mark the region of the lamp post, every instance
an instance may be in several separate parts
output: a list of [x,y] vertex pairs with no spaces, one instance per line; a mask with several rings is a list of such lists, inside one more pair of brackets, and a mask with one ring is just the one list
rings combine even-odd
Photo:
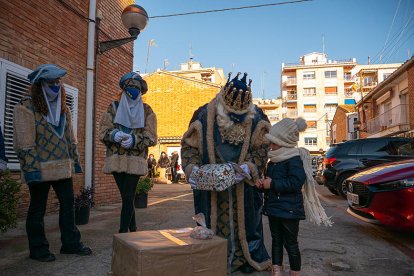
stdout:
[[[85,129],[85,186],[90,187],[94,185],[95,175],[95,159],[96,145],[95,141],[96,123],[96,101],[98,73],[98,56],[110,50],[121,46],[132,41],[136,40],[141,31],[145,29],[149,20],[148,15],[144,8],[138,5],[134,4],[127,6],[123,11],[121,17],[122,23],[128,30],[130,37],[123,38],[104,41],[99,41],[100,27],[102,16],[96,16],[96,1],[90,1],[90,18],[95,18],[95,23],[92,19],[89,24],[88,39],[88,51],[87,74],[86,112]],[[96,48],[92,49],[94,36]]]

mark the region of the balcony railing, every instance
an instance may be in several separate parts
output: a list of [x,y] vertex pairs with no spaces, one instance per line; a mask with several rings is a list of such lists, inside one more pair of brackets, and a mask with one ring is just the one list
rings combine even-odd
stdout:
[[293,100],[297,100],[297,94],[295,93],[288,93],[286,97],[286,98],[288,101]]
[[297,81],[297,79],[295,78],[289,78],[283,83],[286,85],[296,85]]
[[288,109],[287,112],[287,117],[292,118],[294,118],[298,116],[298,110],[296,109]]
[[408,104],[402,104],[397,106],[396,106],[380,115],[372,119],[367,121],[367,132],[371,134],[377,133],[396,126],[406,125],[409,124],[408,113]]
[[306,113],[316,113],[317,112],[317,108],[316,107],[314,108],[305,108],[304,111]]

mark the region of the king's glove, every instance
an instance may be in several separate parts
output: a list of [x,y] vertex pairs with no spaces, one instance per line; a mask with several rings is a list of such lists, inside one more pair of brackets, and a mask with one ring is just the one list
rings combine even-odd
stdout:
[[198,174],[197,174],[199,170],[199,167],[196,165],[194,165],[189,177],[188,181],[193,189],[195,188],[198,182]]

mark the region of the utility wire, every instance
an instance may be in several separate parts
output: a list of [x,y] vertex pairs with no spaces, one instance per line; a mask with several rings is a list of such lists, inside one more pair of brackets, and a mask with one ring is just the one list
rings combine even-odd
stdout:
[[246,6],[230,8],[219,9],[202,11],[198,11],[183,13],[171,14],[167,15],[151,16],[148,18],[160,18],[171,17],[182,16],[198,14],[212,13],[236,10],[247,9],[257,8],[269,6],[275,6],[289,4],[294,4],[304,2],[309,2],[314,0],[297,0],[295,1],[289,1],[274,3],[264,4],[258,5]]
[[395,21],[396,16],[398,13],[401,1],[402,0],[399,0],[394,16],[392,22],[388,31],[388,32],[385,43],[384,42],[384,46],[381,52],[381,56],[382,55],[386,46],[387,45],[390,34]]

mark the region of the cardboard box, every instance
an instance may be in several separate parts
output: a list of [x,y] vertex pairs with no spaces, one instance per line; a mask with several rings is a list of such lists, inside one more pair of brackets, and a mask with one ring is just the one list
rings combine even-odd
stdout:
[[227,275],[227,240],[219,237],[215,236],[210,240],[198,240],[190,237],[191,227],[186,229],[149,231],[144,231],[114,235],[112,259],[112,275],[117,276],[128,276],[132,275],[141,276],[158,276],[167,275],[171,276],[175,275],[184,276],[198,275],[215,276]]

